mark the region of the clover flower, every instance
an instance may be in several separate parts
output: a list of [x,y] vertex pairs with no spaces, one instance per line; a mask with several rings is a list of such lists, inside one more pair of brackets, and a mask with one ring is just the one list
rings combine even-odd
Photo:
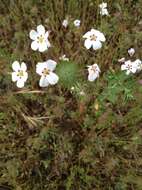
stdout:
[[88,66],[88,74],[89,72],[88,76],[88,80],[92,82],[92,81],[96,80],[99,76],[100,71],[101,73],[99,66],[96,64],[92,64],[94,65]]
[[69,57],[68,59],[65,54],[63,55],[60,57],[59,56],[59,60],[65,61],[69,61]]
[[42,87],[47,87],[50,83],[50,85],[54,85],[58,82],[59,78],[53,71],[55,70],[57,63],[54,61],[50,59],[44,62],[39,62],[36,66],[36,73],[40,75],[41,77],[39,82],[39,86]]
[[88,49],[92,48],[91,47],[95,50],[100,49],[102,46],[102,42],[105,42],[106,40],[105,36],[104,35],[104,34],[97,30],[93,29],[91,29],[91,30],[84,34],[83,37],[84,38],[86,39],[84,43],[84,46]]
[[31,30],[29,35],[30,37],[33,41],[31,44],[31,46],[32,50],[36,51],[37,50],[40,52],[44,52],[46,50],[50,47],[51,47],[51,45],[48,39],[49,34],[48,30],[46,33],[44,26],[42,25],[38,25],[37,27],[37,31],[33,30]]
[[129,50],[128,48],[128,53],[130,56],[131,58],[135,53],[135,49],[134,48],[130,48]]
[[12,70],[13,68],[14,72],[12,72],[12,81],[15,82],[16,82],[16,86],[19,88],[23,88],[25,83],[28,78],[28,73],[26,72],[27,68],[26,64],[23,62],[22,62],[20,66],[20,63],[18,61],[14,61],[12,65]]
[[64,19],[62,23],[62,24],[66,29],[68,25],[68,20],[66,19]]
[[136,73],[137,69],[138,71],[138,66],[137,62],[133,62],[129,60],[127,62],[126,60],[122,66],[121,64],[121,70],[126,70],[126,74],[129,75],[130,73],[134,73],[132,74]]
[[107,15],[105,16],[109,15],[107,8],[107,3],[104,3],[104,2],[99,5],[100,11],[100,13],[102,16]]
[[77,19],[77,20],[74,21],[74,26],[79,27],[81,23],[81,21]]

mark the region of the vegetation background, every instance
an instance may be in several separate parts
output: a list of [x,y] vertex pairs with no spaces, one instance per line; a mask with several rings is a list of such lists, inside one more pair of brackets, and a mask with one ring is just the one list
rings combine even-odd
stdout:
[[[142,57],[142,0],[107,0],[110,17],[100,17],[98,5],[103,1],[99,0],[0,0],[0,189],[3,190],[142,190],[142,90],[141,73],[134,76],[126,76],[120,69],[121,65],[117,60],[122,57],[129,59],[127,51],[129,47],[134,47],[136,51],[134,59]],[[50,58],[58,62],[56,73],[60,76],[60,82],[55,86],[42,89],[38,86],[39,77],[35,72],[35,66],[37,62],[46,60]],[[53,46],[46,53],[33,52],[30,47],[31,41],[29,38],[29,33],[31,29],[35,29],[38,24],[43,24],[47,30],[51,31],[49,40]],[[11,65],[14,60],[23,61],[28,65],[29,78],[24,89],[20,90],[16,88],[15,84],[11,82]],[[102,49],[95,52],[84,48],[82,36],[86,32],[92,28],[97,29],[104,33],[107,40]],[[87,66],[96,63],[101,67],[101,77],[92,83],[87,81]],[[59,57],[66,53],[70,60],[69,62],[59,61]],[[81,27],[77,28],[73,26],[73,22],[76,18],[81,20]],[[69,25],[67,29],[62,26],[62,22],[66,17],[69,21]],[[70,89],[74,85],[74,90]]]

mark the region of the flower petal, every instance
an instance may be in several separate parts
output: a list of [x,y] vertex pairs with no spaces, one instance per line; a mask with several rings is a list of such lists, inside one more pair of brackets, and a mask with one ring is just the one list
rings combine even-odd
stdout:
[[126,73],[128,76],[130,74],[130,70],[127,70]]
[[48,49],[47,44],[46,42],[41,43],[43,44],[39,44],[39,52],[43,52]]
[[27,69],[27,67],[25,63],[23,61],[21,64],[21,69],[24,71],[28,70]]
[[51,74],[47,75],[46,79],[47,78],[49,83],[52,85],[54,85],[58,82],[59,78],[55,73],[51,72],[49,73]]
[[91,32],[89,31],[87,32],[83,35],[83,38],[90,38]]
[[102,43],[99,41],[95,41],[91,42],[93,43],[93,49],[96,50],[101,48],[102,47]]
[[38,64],[37,62],[36,69],[36,73],[40,75],[42,75],[42,73],[43,69],[47,68],[47,63],[45,62],[39,62]]
[[102,3],[98,6],[102,9],[103,9],[107,8],[107,3]]
[[12,81],[15,82],[20,78],[17,76],[17,72],[12,72]]
[[49,36],[49,34],[48,30],[45,34],[45,35],[46,40]]
[[17,71],[21,69],[20,65],[18,61],[14,61],[12,65],[12,69],[17,72]]
[[39,48],[39,43],[38,45],[37,41],[33,41],[31,44],[31,49],[35,51]]
[[99,77],[99,74],[97,73],[91,72],[90,74],[89,72],[88,79],[88,80],[92,82],[93,81],[98,77]]
[[50,59],[46,61],[47,68],[51,71],[55,70],[57,63],[53,60]]
[[36,40],[38,35],[36,31],[35,30],[31,30],[29,35],[32,40]]
[[49,84],[48,79],[46,77],[42,76],[40,79],[39,84],[40,87],[47,87]]
[[42,25],[38,25],[37,28],[37,32],[40,34],[45,34],[45,27]]
[[28,78],[28,74],[29,73],[25,72],[24,71],[23,76],[22,78],[25,83]]
[[86,39],[84,43],[84,46],[87,48],[85,49],[90,49],[92,45],[92,41],[88,39]]
[[16,84],[18,88],[23,88],[24,86],[24,81],[21,77],[21,79],[18,79]]
[[121,65],[121,70],[126,70],[127,69],[125,64]]
[[46,44],[48,48],[52,46],[51,45],[48,39],[46,39]]
[[134,65],[131,70],[132,73],[136,73],[137,69]]
[[97,36],[97,40],[104,42],[106,41],[106,39],[104,35],[104,34],[97,30],[93,29],[91,29],[91,33],[96,35],[94,36]]

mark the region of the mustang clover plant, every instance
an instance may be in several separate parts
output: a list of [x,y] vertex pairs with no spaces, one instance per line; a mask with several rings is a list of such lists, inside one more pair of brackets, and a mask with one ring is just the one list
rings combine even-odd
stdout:
[[93,29],[91,29],[91,30],[84,34],[83,37],[84,38],[85,38],[84,46],[88,49],[92,48],[91,47],[95,50],[100,49],[102,46],[102,42],[105,42],[106,40],[105,36],[104,35],[104,34],[97,30]]
[[44,62],[39,62],[36,66],[36,73],[40,75],[41,77],[39,82],[39,86],[42,87],[47,87],[49,85],[54,85],[58,82],[59,78],[53,71],[55,70],[57,63],[54,61],[50,59]]
[[30,38],[34,41],[31,43],[31,47],[34,51],[38,50],[39,52],[43,52],[48,49],[51,45],[48,39],[49,34],[48,30],[46,33],[44,26],[42,25],[38,25],[37,27],[37,31],[33,30],[31,30],[29,36],[30,34]]
[[92,64],[94,65],[88,66],[88,74],[89,72],[88,76],[88,80],[92,82],[92,81],[96,80],[99,76],[100,71],[101,73],[99,66],[96,64]]
[[27,67],[25,63],[23,61],[20,66],[20,63],[18,61],[14,61],[12,65],[12,70],[13,68],[14,72],[12,72],[12,81],[15,82],[16,82],[17,87],[20,88],[24,87],[24,85],[26,81],[28,78],[28,73],[25,71],[27,71]]

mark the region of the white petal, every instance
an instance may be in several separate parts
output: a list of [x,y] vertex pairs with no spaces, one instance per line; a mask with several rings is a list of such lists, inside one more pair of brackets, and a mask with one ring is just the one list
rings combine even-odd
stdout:
[[31,44],[31,49],[33,49],[35,51],[38,49],[39,45],[37,42],[38,41],[33,41]]
[[125,64],[121,65],[121,70],[126,70],[127,69]]
[[43,25],[38,25],[37,28],[37,32],[40,34],[45,34],[45,29]]
[[137,69],[134,65],[131,70],[132,73],[136,73]]
[[130,74],[130,70],[127,70],[126,74],[129,75]]
[[17,76],[17,72],[12,72],[12,81],[15,82],[17,81],[19,77]]
[[47,50],[48,46],[47,48],[47,43],[45,42],[41,43],[43,44],[39,44],[39,52],[45,52],[43,51]]
[[132,56],[135,54],[135,49],[134,48],[130,48],[129,50],[128,48],[128,53],[131,57]]
[[35,30],[31,30],[29,35],[32,40],[36,40],[38,35],[36,31]]
[[29,73],[25,72],[24,71],[23,76],[22,78],[25,83],[28,78],[28,74]]
[[40,79],[39,84],[40,87],[46,87],[50,84],[49,83],[46,77],[42,76]]
[[48,48],[52,46],[51,45],[48,39],[46,39],[46,45]]
[[42,75],[42,71],[46,68],[47,68],[47,63],[45,62],[39,62],[38,64],[37,62],[36,68],[36,72],[37,74]]
[[98,77],[99,77],[99,74],[97,73],[91,72],[90,74],[89,72],[88,79],[88,80],[92,82],[93,81]]
[[57,63],[53,60],[50,59],[46,61],[47,68],[51,71],[55,70]]
[[26,71],[27,69],[27,67],[25,63],[23,61],[21,64],[21,70]]
[[47,75],[46,79],[47,78],[49,83],[52,85],[54,85],[58,82],[59,78],[55,73],[51,72],[49,73],[51,74]]
[[96,50],[101,48],[102,47],[102,43],[99,41],[93,41],[93,49]]
[[45,34],[45,35],[46,40],[49,36],[49,34],[48,30]]
[[104,16],[105,15],[109,15],[108,11],[105,7],[105,9],[101,9],[100,12],[100,14]]
[[18,88],[23,88],[24,86],[24,80],[22,79],[20,79],[16,82],[18,83],[16,84]]
[[83,38],[90,38],[91,32],[89,31],[83,35]]
[[21,69],[20,65],[18,61],[14,61],[12,65],[12,69],[15,71],[17,71]]
[[106,41],[106,39],[104,35],[104,34],[97,30],[93,29],[91,29],[91,32],[96,35],[94,36],[97,36],[97,40],[104,42]]
[[88,49],[90,49],[92,45],[92,41],[88,39],[86,39],[84,43],[84,46]]
[[107,3],[102,3],[98,6],[102,9],[107,8]]

